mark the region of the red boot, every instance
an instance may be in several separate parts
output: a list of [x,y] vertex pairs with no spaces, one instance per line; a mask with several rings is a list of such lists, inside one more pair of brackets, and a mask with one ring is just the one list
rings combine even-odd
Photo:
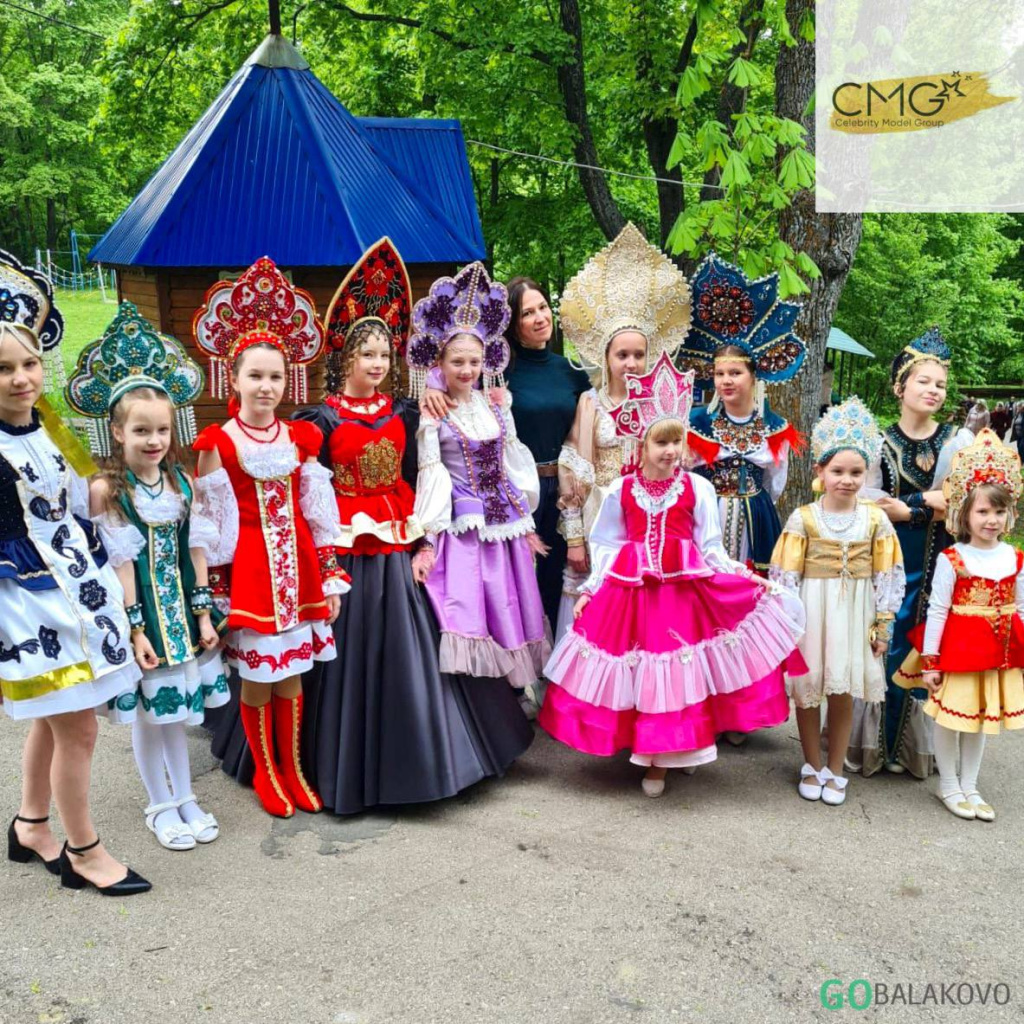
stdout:
[[266,812],[274,816],[286,818],[293,816],[295,808],[288,794],[273,756],[273,719],[269,703],[255,708],[242,702],[240,708],[242,721],[249,747],[255,763],[254,788]]
[[285,698],[274,694],[272,698],[274,725],[281,767],[281,776],[288,794],[298,808],[310,813],[316,813],[323,809],[322,801],[304,777],[300,759],[300,742],[303,705],[302,693],[293,698]]

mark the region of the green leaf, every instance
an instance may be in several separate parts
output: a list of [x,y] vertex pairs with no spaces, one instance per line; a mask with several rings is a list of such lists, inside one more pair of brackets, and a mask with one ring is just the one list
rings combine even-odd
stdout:
[[677,91],[677,101],[684,106],[690,105],[711,87],[707,76],[691,65],[686,70],[681,77]]
[[815,179],[815,172],[814,157],[805,150],[794,149],[783,159],[779,173],[779,180],[783,188],[788,192],[792,192],[813,187]]
[[757,85],[760,80],[760,75],[756,66],[752,62],[737,56],[729,70],[728,80],[739,88],[746,89]]
[[721,181],[722,187],[728,190],[749,185],[753,179],[746,158],[742,152],[735,150],[730,150],[722,175]]
[[683,131],[679,131],[674,139],[668,156],[666,162],[666,168],[670,170],[676,167],[682,160],[691,147],[691,143],[688,137]]
[[782,299],[803,294],[809,293],[810,289],[795,271],[790,264],[786,263],[779,268],[779,294]]

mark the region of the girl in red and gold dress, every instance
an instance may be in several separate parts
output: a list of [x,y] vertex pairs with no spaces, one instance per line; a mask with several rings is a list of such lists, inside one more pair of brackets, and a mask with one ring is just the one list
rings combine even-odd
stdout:
[[336,656],[332,625],[348,580],[336,564],[334,542],[340,530],[328,472],[316,462],[323,436],[312,423],[284,423],[275,416],[290,374],[293,396],[305,398],[305,367],[323,352],[324,332],[308,293],[292,287],[270,259],[263,257],[236,281],[221,281],[212,287],[194,318],[193,329],[198,346],[211,354],[211,385],[214,395],[223,398],[228,382],[235,394],[228,423],[204,429],[193,446],[199,453],[195,513],[214,521],[219,542],[207,554],[212,585],[229,595],[230,611],[224,656],[241,678],[241,720],[255,764],[254,787],[267,813],[289,818],[297,807],[311,813],[322,809],[321,799],[305,778],[299,757],[302,711],[301,673]]
[[[504,679],[467,679],[439,672],[437,628],[421,588],[434,555],[413,512],[414,492],[402,475],[409,417],[415,417],[415,407],[396,399],[399,363],[409,331],[411,289],[402,259],[386,237],[370,248],[341,284],[327,312],[328,394],[323,404],[302,410],[296,415],[317,425],[325,439],[318,453],[321,465],[331,472],[341,526],[337,543],[340,562],[352,579],[352,590],[334,626],[338,660],[310,673],[304,682],[312,710],[307,727],[312,778],[326,806],[341,814],[356,813],[373,806],[423,802],[446,798],[487,776],[498,775],[529,746],[533,733],[518,705],[516,694]],[[415,476],[415,462],[406,471]]]
[[987,428],[979,433],[976,441],[953,456],[951,470],[942,487],[947,504],[946,525],[958,540],[937,557],[926,620],[908,634],[914,648],[893,680],[907,689],[925,684],[930,694],[923,712],[935,720],[934,753],[939,775],[938,798],[951,813],[963,819],[994,820],[995,812],[976,789],[986,734],[1024,727],[1024,554],[1001,539],[1013,526],[1014,512],[1023,492],[1020,457]]

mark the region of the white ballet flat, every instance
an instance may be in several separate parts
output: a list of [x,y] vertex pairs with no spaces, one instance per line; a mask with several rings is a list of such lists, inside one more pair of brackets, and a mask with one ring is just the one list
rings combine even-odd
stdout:
[[985,802],[978,791],[964,794],[967,802],[974,810],[976,819],[988,822],[994,821],[996,816],[994,808]]
[[844,756],[843,765],[844,769],[852,773],[858,773],[862,772],[863,764],[850,760],[848,756]]
[[821,798],[822,802],[831,806],[838,806],[844,803],[846,798],[846,790],[849,780],[845,777],[837,776],[829,772],[830,777],[829,781],[833,782],[837,788],[834,789],[827,785],[822,785]]
[[934,794],[946,808],[951,813],[959,818],[966,820],[972,820],[977,817],[976,810],[965,798],[964,794],[960,791],[956,791],[944,797],[939,791]]
[[[193,821],[184,823],[194,837],[197,843],[208,844],[216,840],[219,836],[219,824],[214,816],[210,813],[206,812]],[[174,803],[179,809],[185,803],[191,801],[198,804],[198,800],[193,792]]]
[[890,773],[899,775],[900,774],[905,774],[906,770],[904,766],[897,762],[886,762],[884,766],[885,770]]
[[800,771],[800,781],[798,785],[798,792],[801,797],[810,801],[821,800],[823,780],[820,773],[809,764],[805,762]]
[[697,770],[697,766],[693,765],[681,767],[681,771],[686,775],[691,776],[695,774]]
[[158,815],[165,811],[178,809],[177,801],[172,800],[161,803],[151,805],[145,809],[145,822],[147,827],[155,836],[158,842],[163,848],[173,851],[185,851],[194,849],[196,845],[196,838],[189,826],[180,819],[158,830],[155,823]]
[[665,786],[665,778],[655,779],[650,779],[645,776],[642,780],[641,785],[643,793],[650,798],[657,798],[664,794]]
[[728,731],[722,734],[729,744],[735,747],[743,746],[748,741],[748,734],[746,733],[734,731]]

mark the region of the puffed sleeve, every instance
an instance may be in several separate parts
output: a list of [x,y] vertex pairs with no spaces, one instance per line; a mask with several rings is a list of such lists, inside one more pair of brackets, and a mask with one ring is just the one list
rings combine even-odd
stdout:
[[441,459],[437,420],[423,416],[420,421],[417,440],[419,466],[415,495],[414,515],[423,525],[428,538],[432,540],[438,534],[445,531],[451,524],[452,496],[452,485],[450,476]]
[[508,476],[511,483],[521,491],[527,499],[530,512],[537,510],[540,494],[540,483],[535,461],[531,452],[518,438],[513,418],[511,412],[512,394],[505,389],[499,408],[505,427],[505,459]]
[[190,529],[197,529],[197,536],[207,538],[203,544],[195,543],[195,547],[203,549],[209,566],[221,566],[231,564],[237,547],[239,532],[239,512],[236,496],[226,469],[220,467],[212,473],[196,478],[193,485],[195,497],[192,509]]
[[348,593],[350,587],[350,578],[337,562],[336,543],[341,532],[341,528],[337,503],[331,483],[333,474],[321,464],[307,461],[301,465],[299,487],[299,507],[310,528],[319,559],[324,595]]
[[619,552],[628,539],[621,501],[621,494],[624,478],[619,478],[612,483],[601,504],[589,539],[590,549],[591,574],[580,589],[580,593],[595,594]]
[[764,482],[773,503],[777,502],[784,490],[788,479],[790,445],[786,443],[778,462],[771,460],[764,468]]
[[321,464],[333,472],[328,439],[341,423],[336,411],[325,403],[320,405],[303,407],[295,410],[292,416],[292,422],[307,422],[316,426],[322,434],[322,442],[317,456]]
[[975,435],[965,427],[959,430],[942,448],[937,459],[932,489],[939,489],[951,470],[953,456],[962,449],[974,443]]
[[559,498],[558,505],[560,512],[559,532],[563,535],[569,547],[583,546],[585,542],[582,510],[595,481],[595,468],[579,451],[585,402],[590,401],[589,396],[585,394],[579,398],[572,428],[562,447],[558,461]]
[[323,433],[317,425],[304,419],[290,421],[289,428],[292,439],[299,451],[300,461],[305,461],[311,458],[319,459],[324,440]]
[[945,552],[937,555],[932,583],[921,655],[935,655],[939,653],[942,635],[951,604],[955,581],[955,572]]
[[902,604],[906,588],[906,581],[902,550],[894,527],[887,517],[874,508],[872,512],[877,518],[872,549],[872,567],[876,606],[876,620],[882,622],[894,619]]
[[794,591],[799,590],[803,575],[807,544],[807,536],[802,512],[797,508],[789,517],[772,553],[769,579]]
[[104,512],[93,517],[92,521],[97,528],[101,540],[107,552],[110,563],[115,569],[127,563],[133,562],[146,545],[146,540],[134,525],[125,521],[119,516],[110,512]]
[[751,576],[750,572],[746,566],[730,558],[723,545],[719,514],[718,503],[713,485],[702,477],[688,472],[687,477],[695,491],[694,524],[694,540],[708,566],[718,572]]
[[212,424],[203,429],[198,435],[192,445],[192,449],[197,452],[212,451],[217,450],[219,440],[223,432],[222,427],[217,424]]

